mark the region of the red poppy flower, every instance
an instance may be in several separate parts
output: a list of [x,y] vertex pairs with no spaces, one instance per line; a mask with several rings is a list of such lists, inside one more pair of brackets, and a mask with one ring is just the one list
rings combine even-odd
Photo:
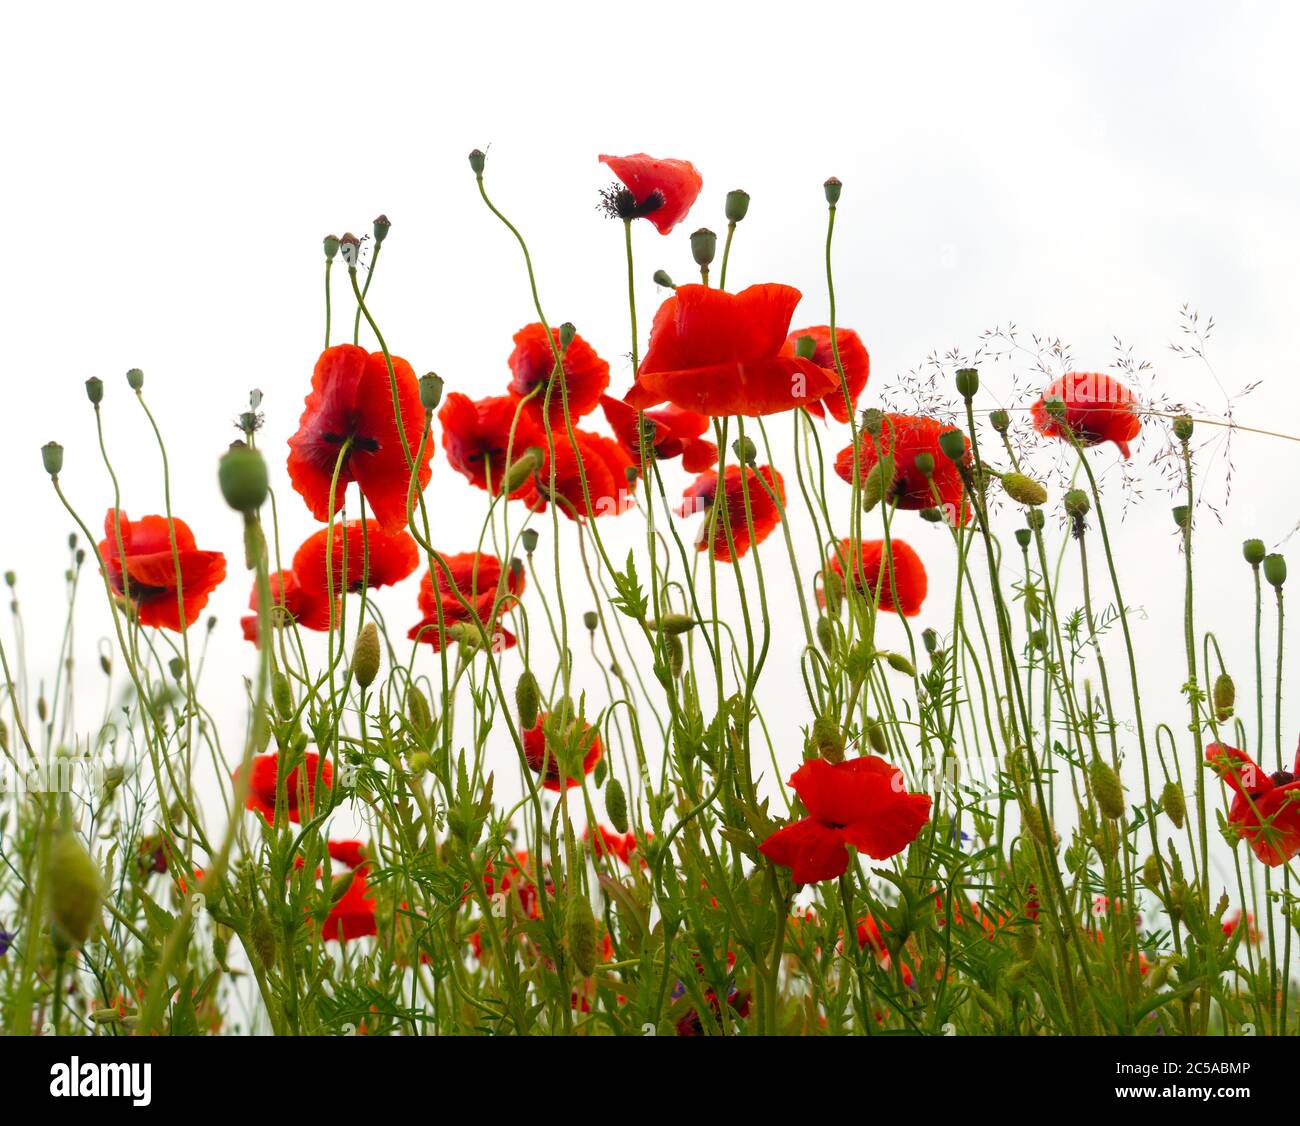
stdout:
[[[893,537],[890,542],[892,566],[884,561],[884,540],[870,540],[861,542],[859,563],[853,566],[853,587],[867,598],[874,598],[879,588],[879,609],[914,616],[919,613],[927,591],[927,575],[920,556],[904,541]],[[839,551],[832,553],[825,566],[843,580],[844,576],[842,560],[852,558],[852,543],[850,539],[843,539]],[[824,597],[819,590],[818,599],[824,606]],[[897,605],[894,598],[895,587],[897,591]]]
[[[887,496],[899,509],[914,510],[938,507],[944,511],[950,523],[956,524],[955,515],[961,510],[963,523],[969,523],[971,511],[965,500],[963,483],[957,466],[939,448],[939,434],[958,428],[931,418],[888,413],[883,416],[882,431],[875,439],[864,433],[859,438],[859,471],[863,482],[877,462],[876,447],[894,458],[894,482]],[[838,453],[835,463],[835,472],[851,485],[853,472],[853,448],[851,444]],[[932,477],[928,478],[916,468],[916,457],[922,453],[929,454],[935,462]],[[937,501],[931,488],[931,481],[938,493]],[[965,441],[969,452],[969,439]]]
[[1274,867],[1285,863],[1300,852],[1300,748],[1293,770],[1267,774],[1242,751],[1226,745],[1212,744],[1207,748],[1206,757],[1235,795],[1230,807],[1228,820],[1250,844],[1256,856],[1267,866]]
[[1223,918],[1222,925],[1222,930],[1225,935],[1231,936],[1245,923],[1245,941],[1251,945],[1257,945],[1261,940],[1261,934],[1255,924],[1253,914],[1245,912],[1243,921],[1243,912],[1239,908]]
[[[288,471],[293,485],[317,519],[327,523],[342,506],[347,485],[356,481],[383,529],[393,535],[407,525],[406,505],[411,475],[402,441],[403,433],[413,458],[417,453],[425,420],[416,375],[408,362],[396,356],[391,356],[401,415],[400,431],[395,415],[388,368],[384,355],[345,344],[328,348],[317,361],[298,431],[289,440]],[[417,469],[420,490],[430,481],[433,446],[427,441]],[[339,472],[332,510],[330,504],[330,486],[341,450],[348,439],[352,440]]]
[[608,166],[623,183],[631,195],[631,213],[624,217],[646,217],[653,223],[660,234],[667,235],[686,216],[702,189],[702,177],[690,161],[668,158],[658,159],[639,153],[621,157],[601,154],[598,160]]
[[798,289],[780,284],[755,285],[735,294],[697,284],[680,285],[655,314],[647,351],[625,401],[642,410],[668,401],[681,409],[710,416],[735,415],[760,416],[805,407],[838,389],[838,378],[813,361],[783,352],[791,317],[801,295]]
[[[567,396],[569,420],[574,421],[594,410],[609,384],[609,366],[580,335],[575,335],[563,355],[563,381],[552,387],[548,415],[552,428],[563,430],[565,426],[564,392]],[[541,323],[532,323],[517,332],[513,337],[515,346],[508,360],[512,376],[508,391],[517,399],[534,392],[527,408],[540,419],[548,386],[555,370],[554,352]],[[560,333],[557,327],[550,333],[558,350]]]
[[[490,900],[498,894],[514,893],[525,916],[531,919],[539,918],[540,912],[539,900],[535,878],[535,865],[531,864],[529,851],[518,850],[506,859],[502,866],[499,877],[491,861],[487,864],[484,875],[484,889]],[[543,862],[543,884],[548,897],[554,895],[554,882],[546,871],[550,862]]]
[[[319,594],[302,588],[292,570],[281,570],[268,577],[272,604],[271,619],[273,625],[283,625],[291,622],[311,630],[326,631],[330,629],[331,618],[328,600],[323,591]],[[255,612],[240,619],[245,639],[255,643],[259,642],[258,608],[260,600],[255,582],[249,600],[249,608]],[[334,621],[338,621],[338,598],[336,593]]]
[[347,890],[331,907],[321,929],[322,940],[345,942],[358,938],[377,934],[376,904],[369,892],[367,880],[367,865],[362,865],[355,870]]
[[637,843],[634,832],[618,833],[598,823],[594,833],[590,826],[584,831],[583,842],[588,842],[595,856],[614,856],[626,866],[632,867],[632,853],[636,851]]
[[869,755],[834,764],[818,758],[805,762],[789,779],[810,815],[779,830],[760,845],[760,851],[778,865],[792,869],[792,879],[801,885],[837,878],[847,870],[849,843],[874,860],[885,860],[902,851],[915,838],[930,815],[931,797],[905,791],[900,770],[876,755]]
[[[635,473],[630,478],[627,470],[635,468],[632,459],[619,442],[602,435],[575,429],[576,448],[565,435],[554,433],[555,470],[554,491],[559,500],[561,512],[575,520],[581,515],[597,517],[622,514],[631,508],[630,494],[635,487]],[[539,490],[547,495],[552,486],[549,454],[536,474]],[[537,512],[545,509],[545,498],[531,506]],[[586,494],[583,488],[583,473],[586,479]],[[591,503],[590,510],[587,505],[589,495]]]
[[[733,562],[728,532],[735,547],[736,558],[743,557],[752,546],[763,541],[780,523],[780,510],[770,491],[784,508],[785,493],[782,475],[771,466],[746,467],[744,478],[738,465],[727,465],[725,471],[725,485],[722,491],[722,507],[718,514],[713,539],[713,558],[723,562]],[[718,499],[717,472],[709,471],[699,476],[684,492],[685,501],[679,510],[684,517],[704,509],[704,519],[697,541],[698,551],[708,550],[708,528],[713,518],[710,510]],[[747,515],[745,497],[747,489],[749,508]],[[751,518],[753,526],[753,539],[750,535]]]
[[[545,437],[532,415],[520,408],[517,400],[509,396],[502,396],[473,400],[461,393],[451,392],[438,412],[442,430],[442,443],[450,465],[477,487],[495,495],[501,487],[504,474],[510,463],[517,461],[529,447],[545,448]],[[518,486],[511,495],[512,499],[528,499],[535,495],[533,483],[530,479]]]
[[807,404],[807,409],[818,418],[824,417],[824,408],[839,422],[847,423],[861,393],[868,381],[870,370],[869,354],[856,331],[837,326],[836,333],[840,361],[850,396],[851,407],[846,407],[831,340],[830,327],[825,324],[791,331],[782,350],[784,355],[795,355],[801,337],[811,337],[813,344],[812,361],[829,372],[835,380],[835,388],[821,400]]
[[[564,779],[565,785],[561,785],[561,767],[554,748],[548,746],[544,731],[544,725],[549,718],[549,714],[543,714],[535,726],[523,732],[523,743],[526,761],[533,771],[542,775],[542,783],[545,788],[559,792],[566,788],[574,788],[580,785],[580,779],[570,776]],[[582,774],[590,774],[603,754],[603,746],[599,736],[590,725],[583,723],[584,738],[590,739],[582,763]]]
[[1107,441],[1114,441],[1124,458],[1130,457],[1129,442],[1138,436],[1141,427],[1136,398],[1131,390],[1117,380],[1100,373],[1071,372],[1051,384],[1031,409],[1034,426],[1044,436],[1069,438],[1062,433],[1061,423],[1048,412],[1048,403],[1054,401],[1063,402],[1065,407],[1064,421],[1069,430],[1082,446],[1090,446]]
[[[293,558],[293,573],[301,589],[324,601],[331,587],[336,595],[343,592],[357,593],[362,589],[363,576],[368,587],[375,588],[395,584],[410,575],[419,563],[419,552],[414,539],[404,530],[392,535],[385,533],[376,520],[366,520],[364,531],[360,519],[336,524],[331,532],[329,528],[321,528],[302,543]],[[327,576],[326,559],[327,548],[331,551],[333,560],[332,576]],[[344,582],[345,544],[347,574]]]
[[[351,870],[367,863],[363,843],[355,840],[345,840],[339,841],[327,840],[327,850],[332,860],[342,864]],[[294,860],[294,868],[300,870],[305,867],[305,860],[300,856]],[[321,874],[321,869],[317,868],[317,879]]]
[[[318,772],[325,791],[332,788],[333,767],[329,760],[321,761],[316,751],[306,751],[302,764],[291,769],[285,779],[286,810],[289,821],[299,823],[304,813],[310,818],[314,810]],[[250,785],[246,801],[246,808],[260,812],[269,823],[274,823],[278,779],[279,753],[271,752],[253,757]],[[239,768],[234,771],[234,780],[238,782]]]
[[[682,1037],[703,1036],[705,1032],[704,1026],[697,1010],[692,1008],[675,1025],[677,1035]],[[739,1018],[748,1017],[750,1010],[750,996],[748,992],[739,991],[733,987],[729,991],[728,1003]],[[713,1014],[715,1021],[721,1021],[721,1009],[717,999],[716,992],[712,989],[706,989],[704,993],[705,1000]]]
[[[708,417],[670,405],[663,408],[645,412],[643,417],[649,425],[649,447],[656,459],[665,461],[681,456],[683,468],[692,473],[700,473],[716,464],[717,448],[715,444],[702,438],[709,425]],[[606,418],[634,467],[640,469],[642,454],[638,424],[638,412],[624,402],[604,395],[600,402]]]
[[[520,596],[526,587],[526,573],[521,566],[511,566],[503,587],[501,581],[503,567],[500,560],[489,554],[471,552],[442,556],[454,584],[454,589],[440,565],[423,576],[418,597],[422,620],[407,633],[410,639],[431,644],[437,652],[441,647],[438,616],[440,602],[444,627],[482,622],[491,634],[494,623],[509,609],[507,595]],[[513,648],[517,639],[508,631],[498,625],[494,639],[501,648]],[[470,604],[474,614],[468,613],[456,596],[457,592]],[[454,641],[454,635],[448,635],[447,640]],[[502,602],[498,606],[498,591]]]
[[[109,583],[119,595],[126,594],[142,625],[182,631],[178,592],[179,585],[186,629],[198,619],[210,595],[226,576],[225,556],[219,552],[198,550],[191,529],[184,521],[151,515],[132,521],[122,512],[110,509],[105,516],[105,539],[97,545]],[[171,548],[174,529],[176,557]],[[117,546],[120,528],[121,554]]]

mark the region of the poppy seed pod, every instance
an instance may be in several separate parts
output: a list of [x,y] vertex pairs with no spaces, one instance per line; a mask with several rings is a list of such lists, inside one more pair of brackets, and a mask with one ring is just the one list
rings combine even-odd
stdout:
[[85,385],[87,396],[89,400],[93,405],[97,406],[102,402],[104,385],[102,380],[98,377],[92,377],[86,380]]
[[1216,676],[1213,687],[1213,701],[1218,722],[1223,722],[1230,718],[1233,712],[1235,703],[1235,685],[1231,677],[1225,671]]
[[431,413],[438,407],[441,401],[444,388],[444,379],[435,373],[430,372],[421,376],[419,380],[419,395],[421,404],[425,411]]
[[526,554],[532,555],[535,550],[539,539],[539,534],[537,530],[533,528],[527,528],[522,531],[521,536],[521,542]]
[[992,411],[989,417],[992,426],[999,434],[1005,434],[1009,428],[1009,415],[1007,411],[1003,409],[997,409]]
[[1174,419],[1173,426],[1173,431],[1177,439],[1186,445],[1192,435],[1194,426],[1192,418],[1186,415],[1182,415]]
[[1163,787],[1160,800],[1164,810],[1177,829],[1181,830],[1184,826],[1186,815],[1186,806],[1184,794],[1175,781],[1170,780]]
[[586,611],[583,616],[583,622],[586,629],[590,632],[594,632],[597,627],[599,619],[595,611]]
[[360,253],[360,240],[353,234],[348,232],[340,239],[340,248],[343,260],[350,269],[354,269],[358,264]]
[[562,352],[567,351],[577,335],[576,327],[572,322],[566,321],[560,325],[558,333],[558,340],[559,346]]
[[864,432],[874,437],[878,437],[883,430],[884,414],[879,408],[867,408],[861,412],[861,426]]
[[133,390],[139,392],[142,388],[144,379],[144,375],[141,369],[137,368],[132,368],[126,373],[126,377],[129,387]]
[[1073,518],[1078,519],[1086,516],[1090,510],[1090,500],[1086,492],[1079,489],[1071,489],[1065,493],[1062,499],[1063,506],[1067,514]]
[[323,249],[327,261],[332,261],[338,254],[340,247],[340,241],[337,236],[330,234],[323,239]]
[[1252,538],[1243,542],[1243,555],[1248,564],[1256,568],[1262,563],[1266,555],[1266,547],[1262,540]]
[[1190,508],[1186,505],[1178,505],[1173,508],[1171,513],[1177,527],[1181,529],[1185,529],[1190,526]]
[[627,802],[624,789],[619,779],[611,774],[605,789],[605,796],[606,812],[613,827],[617,832],[626,834],[629,828]]
[[707,228],[701,228],[691,234],[690,239],[691,251],[696,264],[705,268],[713,262],[716,252],[717,235]]
[[676,286],[671,277],[666,271],[659,269],[654,272],[653,281],[659,286],[675,290]]
[[269,489],[268,471],[261,452],[249,447],[241,441],[236,441],[221,457],[218,469],[219,484],[224,498],[231,508],[247,516],[254,514],[266,500]]
[[1032,531],[1028,528],[1017,528],[1014,533],[1017,544],[1023,549],[1027,549],[1032,541]]
[[750,200],[749,194],[741,189],[736,189],[727,193],[725,201],[725,215],[729,223],[738,223],[746,217]]
[[824,193],[827,203],[832,207],[836,206],[840,198],[842,190],[842,183],[837,177],[830,177],[824,183]]
[[922,451],[915,456],[913,464],[917,471],[927,478],[933,476],[935,465],[935,460],[932,454],[927,451]]
[[566,928],[569,952],[575,966],[584,978],[593,973],[597,964],[598,947],[596,922],[590,903],[585,897],[579,894],[574,896],[570,901],[567,913]]
[[828,715],[819,715],[814,722],[812,732],[812,739],[821,757],[830,762],[836,763],[844,761],[845,741],[843,734],[835,720]]
[[1093,789],[1099,808],[1105,817],[1115,820],[1123,816],[1125,809],[1123,787],[1116,771],[1099,757],[1094,757],[1089,768],[1089,774]]
[[941,452],[951,461],[955,463],[961,463],[966,455],[966,440],[964,435],[960,430],[952,429],[939,433],[938,442]]
[[534,673],[526,669],[517,682],[515,692],[516,707],[521,729],[532,730],[537,723],[541,700],[540,688]]
[[373,222],[373,233],[376,244],[382,243],[386,237],[392,225],[386,215],[380,214]]
[[1042,484],[1023,474],[1015,472],[1008,472],[1001,477],[1002,486],[1009,497],[1018,503],[1031,507],[1044,504],[1048,498],[1047,490]]
[[1281,554],[1273,553],[1266,556],[1263,562],[1263,573],[1269,584],[1276,588],[1281,588],[1286,581],[1287,569],[1285,558]]
[[43,464],[46,471],[51,477],[57,477],[63,466],[63,448],[58,442],[49,442],[41,447],[41,452]]
[[965,399],[970,401],[978,391],[979,385],[979,374],[976,368],[963,368],[956,371],[955,380],[957,391]]
[[363,689],[369,688],[378,674],[381,658],[380,642],[377,625],[372,621],[365,624],[357,638],[354,649],[351,667],[354,678]]
[[468,158],[470,166],[476,176],[481,177],[484,171],[486,157],[484,152],[476,148],[470,153]]
[[100,916],[103,885],[101,872],[78,837],[70,831],[60,831],[52,844],[48,858],[47,876],[49,891],[49,910],[52,919],[78,947],[87,940]]

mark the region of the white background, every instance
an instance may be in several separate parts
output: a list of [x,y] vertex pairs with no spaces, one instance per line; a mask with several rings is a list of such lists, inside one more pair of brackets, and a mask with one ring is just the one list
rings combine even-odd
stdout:
[[[105,417],[130,516],[162,511],[157,451],[122,374],[137,365],[172,448],[175,511],[230,559],[230,577],[210,604],[219,617],[205,689],[240,730],[242,689],[231,670],[253,668],[236,623],[248,597],[237,522],[219,502],[214,465],[252,386],[265,391],[265,449],[276,451],[295,427],[323,331],[321,236],[368,229],[381,210],[394,221],[371,295],[392,350],[474,397],[504,388],[512,332],[534,318],[516,247],[478,200],[465,153],[488,145],[491,190],[529,237],[551,323],[570,319],[612,365],[616,392],[630,381],[620,227],[596,213],[596,193],[611,180],[596,154],[644,151],[694,160],[706,186],[693,214],[668,240],[639,223],[636,235],[642,329],[661,296],[649,279],[657,266],[689,279],[688,231],[705,224],[721,229],[724,192],[743,185],[754,199],[732,255],[732,285],[775,279],[804,289],[795,325],[825,321],[822,181],[833,173],[845,182],[837,239],[840,321],[863,333],[874,371],[863,405],[934,350],[972,352],[983,330],[1006,323],[1070,343],[1078,368],[1108,370],[1117,336],[1155,366],[1143,389],[1222,413],[1227,392],[1264,380],[1237,408],[1241,423],[1298,431],[1293,323],[1298,306],[1297,10],[1282,4],[919,5],[845,4],[501,4],[488,6],[346,5],[23,5],[4,14],[1,316],[6,324],[0,478],[8,484],[0,567],[19,571],[33,674],[51,675],[62,618],[63,540],[69,528],[40,468],[39,445],[52,437],[67,446],[64,486],[93,527],[111,501],[81,384],[91,374],[106,380]],[[1208,510],[1198,514],[1199,625],[1221,632],[1247,696],[1248,534],[1280,545],[1298,521],[1295,443],[1244,434],[1235,441],[1233,495],[1220,527]],[[1149,439],[1134,457],[1146,494],[1118,534],[1129,601],[1149,616],[1140,628],[1145,700],[1151,718],[1182,723],[1181,559]],[[442,548],[467,550],[485,498],[451,472],[439,450],[431,499]],[[1184,301],[1217,320],[1209,351],[1217,377],[1171,353]],[[771,685],[794,685],[797,626],[788,586],[775,606]],[[799,760],[798,726],[809,721],[801,694],[771,691],[765,701],[788,768]],[[283,535],[289,549],[314,528],[278,465]],[[913,521],[909,529],[941,592],[951,570],[941,535]],[[382,598],[394,624],[414,620],[414,581]],[[108,622],[87,582],[84,652]],[[1094,455],[1118,508],[1122,489],[1110,450]],[[763,550],[779,577],[785,555],[776,537]],[[336,341],[346,317],[346,289],[337,285]],[[941,594],[919,624],[948,618]],[[1203,459],[1222,495],[1222,460]]]

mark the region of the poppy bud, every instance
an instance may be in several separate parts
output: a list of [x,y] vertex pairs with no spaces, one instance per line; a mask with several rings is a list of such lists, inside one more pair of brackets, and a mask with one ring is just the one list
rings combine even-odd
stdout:
[[956,388],[963,399],[971,400],[978,391],[979,385],[979,374],[976,368],[964,368],[957,371],[955,377]]
[[1079,489],[1071,489],[1064,494],[1062,501],[1066,513],[1073,518],[1077,519],[1086,516],[1090,509],[1090,500],[1086,492]]
[[881,499],[892,491],[894,484],[894,463],[892,457],[886,456],[878,460],[868,473],[862,488],[862,506],[864,511],[871,511]]
[[663,616],[654,623],[654,629],[669,635],[677,635],[687,632],[695,626],[695,619],[687,614],[674,612]]
[[661,269],[654,271],[653,280],[659,286],[675,290],[676,286],[669,274]]
[[866,433],[872,436],[879,436],[883,428],[883,412],[877,408],[867,408],[861,412],[861,426]]
[[756,462],[757,451],[756,446],[752,439],[747,436],[734,442],[732,448],[739,462],[744,465],[752,465]]
[[837,177],[830,177],[824,183],[824,194],[827,202],[831,207],[835,207],[839,201],[842,189],[842,183]]
[[886,652],[883,655],[891,668],[899,672],[909,676],[915,676],[915,671],[914,667],[908,658],[902,654],[895,652]]
[[935,523],[939,523],[943,522],[944,518],[942,511],[937,508],[932,507],[920,510],[919,514],[921,518],[928,522]]
[[730,223],[735,224],[743,220],[746,216],[750,200],[749,194],[742,189],[736,189],[727,193],[725,204],[725,216]]
[[345,263],[350,269],[354,269],[358,264],[360,253],[360,240],[353,234],[349,232],[344,235],[340,241],[341,254]]
[[63,448],[58,442],[49,442],[40,448],[45,471],[53,478],[57,478],[63,466]]
[[521,534],[521,541],[525,551],[528,555],[532,555],[538,543],[539,534],[537,530],[533,528],[525,528]]
[[1017,951],[1024,962],[1032,961],[1037,948],[1037,934],[1036,929],[1032,924],[1017,929],[1015,936]]
[[914,466],[923,476],[928,478],[933,475],[935,467],[935,460],[933,454],[927,451],[922,451],[916,455],[913,462]]
[[834,616],[838,616],[841,607],[844,590],[844,585],[841,577],[836,571],[826,571],[823,576],[823,595],[827,611]]
[[992,411],[989,417],[992,426],[999,434],[1005,434],[1009,428],[1009,415],[1007,411],[1003,409],[997,409]]
[[142,388],[144,379],[144,375],[141,369],[133,368],[126,373],[126,377],[129,387],[133,390],[139,392]]
[[505,495],[509,495],[528,481],[541,466],[543,458],[542,450],[538,447],[528,447],[523,454],[513,462],[505,474],[503,480],[502,491]]
[[1285,559],[1281,554],[1274,553],[1266,556],[1263,562],[1263,573],[1269,584],[1276,588],[1281,588],[1285,582],[1287,574],[1287,568]]
[[576,328],[572,322],[565,321],[559,328],[558,340],[561,351],[566,351],[573,341],[577,334]]
[[589,901],[583,895],[576,895],[570,900],[566,921],[567,938],[570,956],[575,966],[583,977],[588,977],[593,973],[597,964],[597,954],[598,948],[595,918]]
[[85,386],[88,399],[93,405],[97,406],[101,403],[103,396],[103,381],[98,377],[91,377],[85,381]]
[[328,261],[332,261],[337,255],[340,248],[340,241],[337,236],[330,234],[323,239],[323,247],[325,256]]
[[822,758],[831,763],[839,763],[844,760],[845,744],[844,736],[835,720],[828,715],[819,715],[813,723],[812,738]]
[[1014,533],[1017,544],[1023,549],[1027,549],[1032,540],[1032,531],[1028,528],[1017,528]]
[[706,228],[701,228],[690,235],[691,250],[695,262],[702,267],[707,267],[713,262],[716,252],[716,233]]
[[1193,421],[1191,417],[1186,415],[1181,415],[1174,419],[1173,426],[1173,431],[1177,439],[1184,444],[1188,442],[1193,432]]
[[234,442],[220,460],[218,470],[219,483],[223,496],[231,508],[248,516],[254,514],[266,499],[269,490],[268,471],[261,452],[240,442]]
[[411,755],[408,761],[411,772],[416,775],[424,774],[432,767],[432,756],[426,751],[418,751]]
[[1066,405],[1064,399],[1057,395],[1049,395],[1044,401],[1044,406],[1049,416],[1058,422],[1064,422],[1066,417]]
[[607,815],[614,829],[620,833],[627,833],[629,828],[627,802],[625,792],[621,783],[612,773],[605,789],[605,801]]
[[365,623],[357,638],[354,649],[352,663],[352,673],[358,684],[364,689],[369,687],[374,681],[379,671],[381,656],[379,636],[377,625],[373,621]]
[[182,681],[185,669],[185,665],[182,659],[178,657],[172,657],[168,663],[168,667],[171,674],[178,683]]
[[1059,838],[1049,820],[1045,821],[1039,808],[1027,801],[1022,801],[1021,806],[1022,821],[1031,835],[1041,843],[1047,845],[1054,850],[1059,844]]
[[1253,567],[1259,567],[1266,555],[1266,549],[1262,540],[1256,539],[1247,539],[1243,545],[1243,555],[1246,561]]
[[421,376],[419,380],[419,394],[422,407],[428,413],[432,413],[440,403],[444,387],[444,381],[437,373],[430,372]]
[[516,684],[515,695],[516,706],[521,728],[529,731],[536,726],[541,699],[540,688],[534,674],[529,670],[525,670]]
[[805,359],[812,359],[816,350],[816,342],[815,338],[809,335],[803,335],[798,337],[795,343],[795,352],[797,357]]
[[955,463],[960,463],[966,455],[966,444],[965,437],[959,429],[951,429],[940,433],[938,441],[941,450],[945,456]]
[[1123,786],[1115,770],[1099,757],[1094,757],[1088,769],[1095,797],[1103,815],[1113,820],[1118,819],[1124,815],[1125,809]]
[[887,752],[887,743],[884,725],[877,719],[873,717],[867,717],[864,726],[868,744],[875,753],[884,756]]
[[937,632],[932,628],[927,627],[922,633],[922,640],[927,653],[934,654],[938,648],[939,636]]
[[263,968],[269,971],[276,963],[276,936],[270,920],[261,909],[255,911],[250,928],[250,936],[253,953]]
[[1190,524],[1190,508],[1186,505],[1177,505],[1172,510],[1172,515],[1176,526],[1182,529],[1186,529]]
[[1161,793],[1161,804],[1164,810],[1177,829],[1182,829],[1185,823],[1186,811],[1186,806],[1184,794],[1175,781],[1170,780],[1165,785]]
[[594,632],[598,624],[598,615],[593,611],[586,611],[583,616],[583,622],[588,631]]
[[669,671],[674,678],[680,678],[684,670],[685,662],[685,650],[680,638],[676,635],[669,634],[666,638],[666,647],[668,652],[669,666]]
[[1002,475],[1001,480],[1003,488],[1007,495],[1018,503],[1031,507],[1044,504],[1048,497],[1047,491],[1042,484],[1023,474],[1015,472],[1009,472]]
[[1030,530],[1041,531],[1045,524],[1045,517],[1041,509],[1030,509],[1026,514],[1026,522]]
[[433,720],[429,703],[422,690],[412,684],[408,693],[407,708],[409,720],[416,731],[422,733],[427,731],[431,728]]
[[60,831],[53,843],[48,857],[47,878],[49,882],[49,907],[51,918],[78,947],[87,940],[100,917],[103,884],[101,872],[77,836],[69,831]]
[[1145,886],[1153,889],[1159,887],[1161,870],[1157,856],[1153,853],[1148,856],[1142,865],[1141,879]]
[[1213,687],[1213,701],[1216,712],[1216,717],[1219,722],[1224,722],[1231,717],[1234,709],[1235,699],[1235,684],[1230,676],[1225,672],[1220,674],[1216,677]]
[[484,170],[486,157],[484,152],[478,149],[474,149],[468,156],[470,166],[476,177],[482,177]]
[[834,629],[830,619],[823,615],[818,621],[816,629],[817,639],[823,650],[828,654],[833,653],[835,642]]
[[391,224],[386,215],[380,214],[373,222],[373,233],[376,244],[382,243],[390,230]]
[[271,686],[272,700],[281,719],[288,719],[292,717],[295,705],[292,689],[289,679],[283,672],[278,670],[272,675]]

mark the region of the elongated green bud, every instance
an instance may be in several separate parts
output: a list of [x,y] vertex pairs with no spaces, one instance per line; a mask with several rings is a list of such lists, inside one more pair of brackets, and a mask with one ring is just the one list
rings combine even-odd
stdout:
[[696,622],[692,616],[682,613],[675,612],[664,615],[653,623],[653,628],[668,635],[678,635],[688,632],[695,626]]
[[254,914],[250,928],[250,938],[252,946],[252,952],[264,969],[269,970],[275,965],[277,949],[275,932],[270,920],[260,908]]
[[1018,953],[1023,961],[1027,962],[1032,961],[1037,949],[1037,929],[1032,925],[1027,925],[1018,929],[1015,934],[1015,941]]
[[612,773],[605,788],[605,797],[606,811],[612,826],[619,833],[628,833],[629,827],[627,802],[624,789],[620,781]]
[[511,464],[504,476],[503,483],[503,492],[508,495],[524,485],[541,466],[543,459],[543,454],[541,449],[537,447],[530,447]]
[[1213,701],[1216,712],[1216,717],[1219,722],[1224,722],[1232,716],[1235,703],[1235,685],[1230,675],[1225,672],[1217,676],[1213,686]]
[[828,654],[833,653],[835,645],[835,637],[834,628],[830,619],[822,615],[818,620],[816,628],[817,639],[823,650]]
[[670,275],[662,269],[659,269],[654,272],[653,281],[658,285],[665,288],[677,289]]
[[1098,805],[1104,816],[1111,819],[1118,819],[1123,816],[1125,809],[1123,786],[1115,770],[1099,757],[1094,757],[1089,768],[1090,779]]
[[570,956],[575,966],[584,977],[590,976],[595,970],[598,950],[596,921],[589,901],[583,895],[575,895],[570,901],[567,913],[566,924],[567,939]]
[[1181,830],[1184,826],[1186,817],[1186,804],[1184,794],[1175,781],[1169,780],[1161,791],[1161,803],[1166,813],[1177,829]]
[[679,636],[674,634],[668,634],[666,638],[666,646],[668,654],[670,672],[674,678],[678,678],[682,675],[685,665],[685,648]]
[[944,520],[943,512],[938,508],[930,507],[919,511],[920,517],[924,520],[931,523],[942,523]]
[[69,831],[60,831],[51,846],[48,858],[47,875],[49,891],[49,909],[51,918],[78,947],[85,943],[99,919],[104,888],[102,874],[77,835]]
[[822,587],[826,611],[833,616],[839,616],[842,605],[844,590],[844,583],[840,574],[832,570],[828,570],[823,573],[823,580]]
[[272,698],[277,713],[281,719],[290,719],[295,711],[295,703],[291,685],[288,677],[281,671],[277,670],[272,676],[271,687]]
[[379,671],[381,659],[380,642],[377,625],[372,621],[365,624],[359,634],[354,649],[352,663],[352,674],[362,689],[368,688],[374,681]]
[[1143,864],[1141,875],[1142,882],[1149,888],[1154,889],[1160,886],[1160,861],[1153,852],[1146,859]]
[[1004,490],[1011,499],[1026,506],[1032,507],[1044,504],[1048,498],[1047,490],[1042,484],[1023,474],[1016,472],[1008,472],[1002,476],[1001,480]]
[[868,473],[862,488],[862,506],[864,511],[870,511],[892,490],[895,476],[893,458],[886,456],[878,460]]
[[412,684],[408,691],[407,707],[409,720],[417,731],[422,733],[428,731],[432,726],[433,721],[429,702],[420,688]]
[[877,719],[873,717],[867,717],[864,726],[868,744],[875,753],[882,756],[886,754],[887,748],[886,732],[883,724]]
[[831,716],[823,714],[815,718],[812,731],[813,740],[822,758],[832,763],[843,762],[845,753],[845,740],[838,724]]
[[525,670],[516,684],[515,697],[517,711],[521,728],[527,731],[536,726],[540,707],[541,696],[539,684],[531,670]]
[[895,670],[908,676],[915,676],[915,669],[909,658],[902,654],[892,651],[883,654],[890,667]]

